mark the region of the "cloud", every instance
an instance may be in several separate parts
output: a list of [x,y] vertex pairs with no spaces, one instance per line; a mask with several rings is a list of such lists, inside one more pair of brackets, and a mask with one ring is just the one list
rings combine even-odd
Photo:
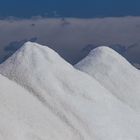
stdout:
[[[131,61],[135,61],[135,63],[140,63],[140,17],[129,17],[107,18],[84,19],[72,18],[45,18],[39,17],[41,18],[21,19],[15,19],[13,18],[0,20],[0,60],[2,60],[11,54],[12,50],[14,52],[16,48],[20,47],[20,43],[31,39],[35,37],[36,39],[35,41],[42,44],[47,45],[55,50],[63,57],[67,60],[72,63],[76,63],[78,61],[83,57],[89,52],[91,46],[96,47],[102,45],[106,45],[112,47],[125,56]],[[132,58],[135,56],[137,58]]]

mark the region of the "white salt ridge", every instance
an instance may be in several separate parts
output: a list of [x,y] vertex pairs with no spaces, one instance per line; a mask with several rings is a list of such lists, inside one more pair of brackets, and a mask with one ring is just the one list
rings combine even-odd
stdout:
[[77,64],[74,66],[78,69],[87,73],[100,82],[100,84],[101,84],[120,100],[126,103],[134,109],[138,111],[140,111],[140,71],[135,68],[124,58],[119,54],[113,50],[108,47],[104,46],[103,46],[95,49],[90,52],[89,55]]
[[26,88],[28,92],[18,86],[19,89],[15,88],[17,85],[13,83],[8,85],[8,80],[4,82],[0,79],[1,86],[0,95],[0,112],[5,112],[0,117],[0,138],[6,140],[77,140],[136,140],[140,139],[139,129],[140,131],[140,115],[137,113],[126,104],[119,100],[99,84],[95,79],[84,73],[77,70],[61,58],[57,53],[45,46],[34,43],[28,42],[11,57],[0,66],[0,72],[2,74]]
[[63,138],[69,140],[76,139],[76,136],[70,131],[68,126],[66,125],[56,116],[47,108],[30,93],[18,85],[12,82],[6,78],[0,75],[0,127],[0,140],[50,140],[54,139],[55,140],[59,140]]

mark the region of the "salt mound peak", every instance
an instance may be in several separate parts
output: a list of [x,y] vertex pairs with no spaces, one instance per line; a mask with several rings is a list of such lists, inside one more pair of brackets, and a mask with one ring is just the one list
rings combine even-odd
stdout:
[[20,48],[25,50],[29,48],[31,49],[38,48],[38,49],[42,48],[42,50],[45,46],[45,51],[47,49],[49,51],[53,51],[53,50],[46,46],[41,45],[35,42],[27,41],[29,42],[25,42],[23,46]]
[[[44,92],[45,94],[46,90],[46,84],[48,87],[48,83],[49,84],[57,79],[57,77],[62,77],[62,72],[64,76],[64,72],[70,71],[74,68],[62,58],[53,50],[46,46],[41,45],[36,43],[28,42],[27,42],[9,58],[6,61],[0,65],[0,73],[5,76],[12,80],[16,81],[19,84],[25,87],[29,90],[33,92],[37,92],[38,90],[38,93]],[[53,87],[56,84],[52,84]],[[45,83],[45,87],[44,85]]]
[[41,45],[37,43],[31,42],[27,42],[18,50],[9,58],[3,63],[1,65],[1,71],[3,68],[4,72],[7,68],[7,71],[12,71],[12,69],[14,69],[18,71],[22,71],[24,70],[26,71],[30,69],[32,70],[30,71],[34,70],[38,70],[40,68],[41,71],[41,67],[45,67],[44,65],[48,66],[49,67],[45,70],[49,70],[51,64],[52,67],[54,64],[57,65],[66,65],[66,67],[70,67],[72,66],[68,63],[60,56],[55,51],[50,48],[46,46]]
[[94,78],[103,86],[107,89],[120,100],[126,103],[133,108],[139,111],[140,111],[140,93],[139,95],[140,88],[139,84],[140,80],[140,74],[138,70],[134,67],[122,56],[109,47],[101,46],[91,51],[87,57],[82,60],[82,61],[75,65],[76,68],[82,71],[87,73]]
[[24,57],[28,57],[27,56],[31,58],[33,57],[39,59],[37,58],[41,56],[41,55],[45,56],[45,60],[46,58],[49,62],[49,60],[55,61],[59,60],[58,58],[59,56],[56,52],[47,46],[41,45],[37,43],[33,42],[29,42],[31,41],[27,42],[14,54],[16,55],[23,54],[20,56]]
[[97,58],[101,60],[99,61],[109,62],[108,59],[112,59],[115,60],[116,59],[118,61],[126,61],[128,63],[126,59],[117,52],[111,48],[107,46],[100,46],[96,48],[91,51],[87,57],[91,57],[92,58],[93,56],[93,59]]
[[29,42],[24,43],[22,47],[18,50],[18,52],[22,51],[23,52],[30,51],[38,49],[40,50],[41,49],[45,51],[46,53],[46,51],[50,52],[54,51],[53,50],[46,46],[41,45],[37,43],[28,41]]
[[117,69],[122,68],[127,69],[125,68],[129,68],[129,67],[135,71],[137,70],[122,56],[118,53],[112,49],[106,46],[101,46],[99,47],[94,49],[89,53],[87,57],[86,57],[74,66],[77,68],[80,68],[82,71],[82,69],[86,70],[87,69],[89,73],[90,69],[92,71],[94,68],[94,71],[98,69],[99,71],[99,68],[102,73],[105,72],[104,74],[109,74],[111,70],[115,70],[117,67]]
[[100,46],[96,48],[90,51],[92,52],[89,53],[93,53],[97,52],[102,54],[113,53],[118,53],[111,48],[107,46]]

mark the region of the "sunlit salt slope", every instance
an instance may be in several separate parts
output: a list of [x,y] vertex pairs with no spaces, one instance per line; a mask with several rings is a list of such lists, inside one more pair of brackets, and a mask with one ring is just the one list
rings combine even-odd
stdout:
[[57,115],[54,115],[53,111],[46,107],[36,98],[30,93],[18,85],[12,82],[6,78],[0,75],[0,140],[56,140],[67,139],[69,140],[76,139],[76,137],[75,133],[70,130],[69,126],[63,123]]
[[114,95],[119,99],[122,101],[123,101],[129,105],[131,107],[139,111],[140,111],[140,71],[135,68],[124,58],[119,54],[113,50],[107,47],[103,46],[95,49],[90,52],[89,55],[76,65],[75,67],[87,73],[93,77],[97,80]]
[[119,100],[112,94],[100,85],[96,80],[85,73],[78,71],[60,57],[57,53],[45,46],[34,43],[28,42],[11,57],[0,66],[0,73],[24,87],[27,91],[8,80],[0,77],[0,123],[0,139],[3,140],[136,140],[140,139],[140,115],[133,110],[133,109],[123,102]]

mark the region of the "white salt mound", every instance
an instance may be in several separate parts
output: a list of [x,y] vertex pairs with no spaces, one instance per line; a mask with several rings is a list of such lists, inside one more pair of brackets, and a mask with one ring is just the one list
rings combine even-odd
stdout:
[[0,73],[17,83],[14,83],[7,79],[1,76],[0,79],[0,129],[0,139],[5,140],[136,140],[140,139],[140,115],[127,104],[128,103],[123,102],[117,98],[92,77],[87,74],[76,69],[64,60],[55,52],[49,48],[35,43],[28,42],[12,56],[2,64],[0,66]]
[[95,79],[103,86],[107,89],[120,100],[124,102],[134,109],[138,111],[140,111],[140,71],[135,68],[124,58],[119,54],[110,48],[103,46],[104,47],[99,47],[91,51],[88,56],[81,61],[77,64],[74,66],[78,69],[89,74],[90,75]]

